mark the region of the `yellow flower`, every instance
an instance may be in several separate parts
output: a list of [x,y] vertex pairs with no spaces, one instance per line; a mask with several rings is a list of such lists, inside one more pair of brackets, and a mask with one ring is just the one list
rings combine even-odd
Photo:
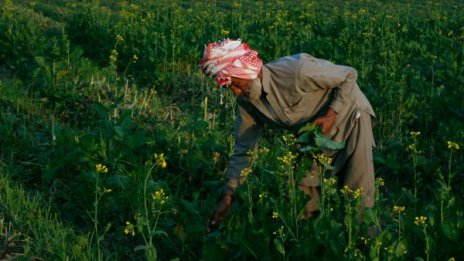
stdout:
[[155,161],[156,159],[156,164],[158,164],[161,168],[165,168],[167,167],[167,163],[164,157],[164,153],[159,154],[155,153],[154,156]]
[[278,212],[273,211],[272,217],[273,219],[277,219],[279,216]]
[[259,154],[266,155],[268,154],[270,150],[268,149],[270,148],[264,147],[263,147],[258,150],[259,152]]
[[101,164],[96,164],[96,172],[99,173],[104,173],[102,174],[108,173],[108,169],[105,165]]
[[353,189],[352,191],[346,184],[341,190],[342,194],[345,195],[350,194],[348,193],[353,193]]
[[283,165],[291,165],[293,162],[297,157],[297,155],[292,153],[293,152],[288,152],[287,155],[282,156],[277,158]]
[[385,182],[383,178],[377,178],[376,180],[379,187],[386,185],[385,184]]
[[361,237],[360,236],[361,241],[365,244],[363,245],[367,245],[370,239],[369,238]]
[[124,232],[126,235],[130,235],[129,234],[133,236],[135,235],[135,231],[133,223],[132,225],[131,222],[127,221],[126,222],[126,227],[124,228]]
[[258,203],[262,204],[264,201],[264,200],[268,198],[267,192],[262,192],[264,193],[260,193],[259,196]]
[[116,40],[119,42],[124,41],[124,38],[120,35],[119,34],[116,36]]
[[421,151],[417,149],[417,148],[416,144],[412,144],[408,145],[408,146],[407,150],[412,152],[415,153],[420,153]]
[[250,168],[246,168],[242,170],[240,174],[240,177],[244,177],[245,179],[250,173],[251,175],[252,170]]
[[340,190],[342,194],[346,196],[349,195],[353,197],[353,199],[360,199],[362,197],[363,193],[363,189],[361,188],[360,188],[353,190],[349,188],[349,187],[345,185],[341,190]]
[[427,217],[423,216],[418,216],[420,217],[415,217],[414,225],[415,224],[419,226],[424,225],[425,225],[427,220]]
[[283,135],[282,137],[283,141],[291,145],[295,143],[296,139],[295,135],[291,134],[286,134],[288,135]]
[[403,206],[396,206],[396,204],[393,208],[393,212],[400,214],[404,212],[405,211],[405,207]]
[[411,131],[410,134],[412,137],[417,137],[422,133],[420,131],[414,132],[415,131]]
[[221,32],[224,36],[228,36],[230,32],[230,31],[223,29],[222,28]]
[[329,185],[335,185],[336,183],[336,179],[333,177],[329,178],[324,178],[324,183],[328,184]]
[[460,150],[460,148],[459,144],[456,143],[451,141],[447,141],[448,147],[448,149],[453,150],[453,149],[456,150]]
[[163,189],[161,188],[153,193],[152,197],[155,202],[160,204],[161,205],[165,204],[165,203],[168,198],[165,193]]
[[356,189],[353,193],[354,200],[355,199],[360,199],[362,196],[363,189],[361,188]]
[[332,162],[332,158],[330,157],[328,157],[321,153],[322,154],[317,155],[316,157],[319,162],[324,162],[330,165]]
[[214,152],[213,155],[213,161],[216,162],[217,162],[221,154],[218,152]]
[[118,53],[117,50],[113,49],[111,52],[110,56],[109,57],[111,62],[116,62],[117,60]]

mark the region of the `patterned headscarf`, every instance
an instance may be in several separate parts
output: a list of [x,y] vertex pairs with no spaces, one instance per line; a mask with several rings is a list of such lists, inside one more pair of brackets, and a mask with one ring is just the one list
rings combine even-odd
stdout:
[[216,83],[220,86],[228,85],[231,84],[231,77],[234,77],[244,79],[255,79],[258,75],[263,64],[262,60],[257,57],[258,53],[250,48],[246,43],[242,43],[240,39],[237,40],[225,39],[222,41],[208,44],[205,48],[203,58],[199,61],[199,65],[207,76],[215,78]]

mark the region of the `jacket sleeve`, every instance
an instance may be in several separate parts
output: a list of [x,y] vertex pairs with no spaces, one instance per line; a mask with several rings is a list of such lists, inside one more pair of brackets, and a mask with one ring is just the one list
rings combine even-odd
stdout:
[[250,165],[250,158],[249,151],[257,148],[257,142],[261,135],[261,123],[257,122],[244,108],[239,105],[235,128],[235,145],[233,154],[229,162],[226,174],[226,186],[234,191],[239,184],[244,182],[245,178],[240,176],[241,172]]
[[320,59],[313,58],[309,61],[302,65],[301,71],[305,78],[305,81],[317,88],[326,90],[335,88],[335,95],[330,107],[334,109],[337,113],[341,112],[343,107],[353,99],[352,95],[352,91],[356,83],[358,76],[357,71],[352,67],[341,65],[336,65],[328,61]]

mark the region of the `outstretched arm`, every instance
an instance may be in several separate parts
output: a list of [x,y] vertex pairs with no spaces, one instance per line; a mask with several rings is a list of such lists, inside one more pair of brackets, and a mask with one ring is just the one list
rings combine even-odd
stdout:
[[240,183],[244,182],[245,177],[241,177],[240,175],[243,169],[249,167],[250,161],[249,151],[256,148],[258,139],[261,135],[261,125],[255,121],[255,120],[247,111],[240,106],[238,108],[238,114],[236,122],[235,135],[235,145],[234,152],[230,160],[226,176],[226,184],[223,190],[223,192],[211,214],[208,221],[208,231],[212,231],[217,223],[224,221],[230,212],[232,205],[235,191]]
[[261,136],[261,124],[254,119],[242,106],[238,106],[238,112],[235,129],[235,141],[234,152],[229,162],[228,169],[226,175],[227,186],[234,192],[238,185],[244,181],[244,177],[240,176],[242,170],[249,167],[250,161],[250,151],[256,149],[258,140]]

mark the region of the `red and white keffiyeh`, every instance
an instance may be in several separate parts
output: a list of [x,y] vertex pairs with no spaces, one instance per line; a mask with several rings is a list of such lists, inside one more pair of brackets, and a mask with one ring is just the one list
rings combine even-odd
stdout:
[[228,85],[231,84],[231,77],[234,77],[244,79],[255,79],[258,75],[263,64],[262,60],[258,57],[258,53],[250,48],[246,43],[242,43],[240,39],[237,40],[225,39],[222,41],[208,44],[205,48],[203,58],[199,61],[199,65],[207,76],[215,78],[216,83],[220,86]]

